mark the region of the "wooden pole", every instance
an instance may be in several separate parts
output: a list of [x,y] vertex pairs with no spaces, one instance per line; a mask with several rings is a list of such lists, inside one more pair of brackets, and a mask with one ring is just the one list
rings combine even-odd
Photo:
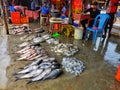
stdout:
[[2,0],[0,0],[1,1],[1,5],[3,13],[3,18],[5,26],[6,34],[9,34],[8,23],[7,22],[5,10],[4,1]]
[[69,12],[68,16],[70,19],[72,12],[72,0],[70,0],[69,8]]

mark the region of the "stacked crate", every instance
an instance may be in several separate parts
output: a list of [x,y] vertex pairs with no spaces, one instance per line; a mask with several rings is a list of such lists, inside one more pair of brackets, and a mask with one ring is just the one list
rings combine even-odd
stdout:
[[20,12],[11,12],[11,18],[12,24],[20,24]]
[[29,23],[29,18],[26,16],[22,16],[21,17],[20,12],[11,12],[11,18],[12,24],[24,24]]

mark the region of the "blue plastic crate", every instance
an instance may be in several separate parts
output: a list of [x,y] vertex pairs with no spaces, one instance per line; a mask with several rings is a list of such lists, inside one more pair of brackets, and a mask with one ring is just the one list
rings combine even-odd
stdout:
[[10,6],[10,12],[14,12],[15,10],[14,11],[14,6]]

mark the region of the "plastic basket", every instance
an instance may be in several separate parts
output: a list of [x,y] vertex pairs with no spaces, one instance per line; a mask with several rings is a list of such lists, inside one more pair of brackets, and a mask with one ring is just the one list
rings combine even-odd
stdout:
[[10,6],[9,9],[10,7],[10,12],[14,12],[15,10],[14,11],[14,6]]
[[11,18],[12,24],[20,24],[20,12],[11,12]]
[[28,24],[29,22],[29,18],[26,16],[22,16],[21,19],[21,23],[24,24]]

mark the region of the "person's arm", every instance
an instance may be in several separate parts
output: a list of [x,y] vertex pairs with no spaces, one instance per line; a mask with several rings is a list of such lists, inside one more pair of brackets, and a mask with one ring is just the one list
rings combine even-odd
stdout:
[[108,7],[108,5],[110,1],[111,0],[106,0],[106,2],[105,6]]
[[41,6],[39,10],[36,11],[39,12],[40,12],[42,7]]
[[83,12],[86,13],[91,11],[91,8],[90,8],[86,10]]

